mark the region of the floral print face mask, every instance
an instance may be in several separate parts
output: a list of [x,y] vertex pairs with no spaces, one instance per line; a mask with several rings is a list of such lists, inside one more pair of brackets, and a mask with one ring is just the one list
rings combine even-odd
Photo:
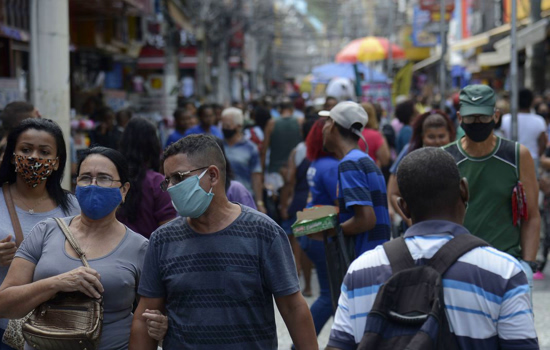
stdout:
[[55,169],[55,165],[57,164],[58,158],[50,159],[38,158],[14,154],[15,170],[24,180],[29,187],[34,188],[46,180],[52,174]]

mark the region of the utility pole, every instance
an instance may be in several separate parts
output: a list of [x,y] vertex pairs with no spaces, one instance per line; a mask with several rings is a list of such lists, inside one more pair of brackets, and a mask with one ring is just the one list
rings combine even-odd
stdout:
[[389,0],[389,25],[390,31],[388,39],[388,58],[387,77],[390,81],[393,77],[393,49],[392,51],[393,43],[394,20],[394,11],[393,0]]
[[[30,76],[30,89],[31,101],[40,111],[43,116],[57,122],[63,132],[65,138],[67,151],[69,150],[70,134],[70,98],[69,43],[69,5],[68,0],[31,0],[30,4],[31,26],[31,42],[30,59],[31,63]],[[71,189],[70,157],[68,156],[62,185],[66,189]]]
[[[446,64],[445,59],[447,51],[446,25],[445,21],[446,5],[446,0],[440,0],[440,30],[441,52],[440,65],[439,69],[440,81],[440,93],[441,97],[440,104],[440,110],[445,110],[446,90]],[[515,2],[514,0],[511,2]]]
[[163,94],[162,98],[163,102],[163,118],[171,115],[177,107],[177,93],[174,93],[174,89],[178,84],[179,74],[179,65],[178,52],[179,44],[176,40],[179,36],[176,32],[176,28],[168,12],[168,7],[167,0],[163,0],[164,7],[163,12],[163,31],[165,39],[164,53],[165,59],[163,78]]
[[511,16],[511,59],[510,70],[511,92],[511,97],[512,135],[512,140],[517,142],[518,138],[518,79],[517,75],[518,67],[518,59],[516,46],[517,44],[517,1],[513,0],[511,2],[512,7]]
[[[544,42],[534,44],[530,50],[527,50],[528,54],[528,58],[531,77],[531,88],[537,93],[542,93],[545,89],[546,65],[546,43]],[[531,24],[534,24],[541,20],[541,0],[530,0],[531,9],[530,13],[531,19]]]

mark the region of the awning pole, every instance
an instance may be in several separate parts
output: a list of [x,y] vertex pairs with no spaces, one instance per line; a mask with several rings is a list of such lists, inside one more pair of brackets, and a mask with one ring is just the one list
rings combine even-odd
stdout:
[[512,7],[511,16],[511,53],[510,76],[511,98],[512,133],[512,140],[517,142],[518,138],[518,81],[517,77],[518,65],[517,48],[516,50],[517,40],[517,0],[512,0],[511,3]]

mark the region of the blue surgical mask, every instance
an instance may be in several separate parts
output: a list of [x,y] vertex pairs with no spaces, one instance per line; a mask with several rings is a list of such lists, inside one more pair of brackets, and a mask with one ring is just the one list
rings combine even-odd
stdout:
[[212,192],[212,188],[208,193],[202,189],[199,183],[200,180],[208,170],[206,170],[199,176],[193,176],[172,187],[167,190],[172,200],[172,202],[179,215],[183,217],[197,218],[204,214],[213,199],[214,194]]
[[82,213],[87,217],[93,220],[98,220],[104,218],[114,211],[119,206],[122,201],[122,195],[119,188],[102,187],[94,185],[87,186],[76,186],[76,197],[81,208]]

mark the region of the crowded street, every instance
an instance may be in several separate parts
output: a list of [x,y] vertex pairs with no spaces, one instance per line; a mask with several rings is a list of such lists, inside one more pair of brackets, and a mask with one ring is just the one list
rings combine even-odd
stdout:
[[539,350],[550,350],[550,56],[550,0],[0,0],[0,350]]

